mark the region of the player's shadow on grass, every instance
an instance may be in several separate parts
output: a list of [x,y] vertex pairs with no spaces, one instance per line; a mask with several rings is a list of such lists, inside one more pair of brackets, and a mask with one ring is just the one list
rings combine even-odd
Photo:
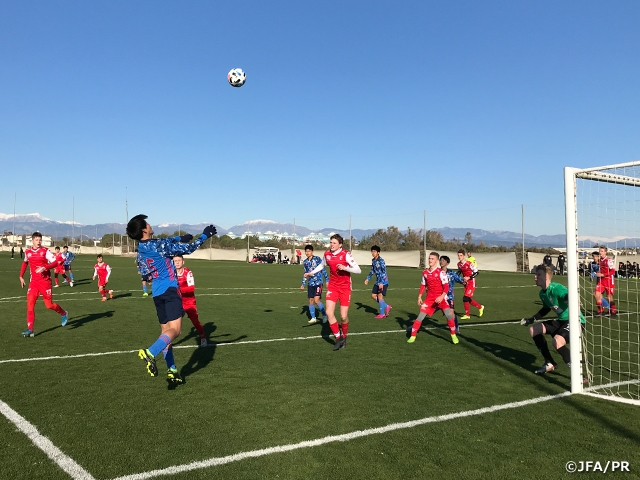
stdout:
[[130,297],[132,296],[132,293],[128,292],[129,293],[123,293],[114,295],[112,299],[117,299],[121,298]]
[[62,325],[57,325],[41,332],[36,335],[41,335],[59,328],[63,328],[74,329],[79,328],[93,321],[98,320],[104,318],[113,317],[114,311],[110,310],[105,312],[95,313],[73,318],[72,320],[70,319],[65,327],[60,326]]
[[[179,345],[188,341],[193,340],[196,345],[200,345],[200,337],[198,333],[192,325],[186,316],[183,320],[183,332],[189,324],[190,328],[189,333],[185,335],[178,341],[173,343],[173,345]],[[213,333],[216,331],[217,327],[213,322],[209,322],[203,325],[203,326],[207,340],[211,338]],[[217,336],[219,337],[224,336],[228,336],[228,334]],[[185,320],[188,323],[185,326]]]
[[367,304],[365,304],[361,302],[355,302],[356,306],[357,304],[357,309],[359,310],[364,308],[366,313],[377,314],[379,313],[379,310]]
[[[420,331],[449,342],[450,340],[439,335],[438,336],[437,330],[446,328],[434,319],[429,317],[425,317],[421,326]],[[405,330],[407,339],[409,338],[413,324],[417,318],[417,314],[409,314],[408,318],[404,317],[395,317],[396,321],[401,328]]]
[[197,348],[195,349],[187,363],[181,368],[180,373],[182,377],[186,380],[186,378],[209,365],[214,359],[217,350],[217,346],[222,343],[233,343],[248,337],[245,335],[241,335],[235,339],[222,342],[210,342],[207,347]]
[[82,285],[86,285],[94,283],[90,278],[86,278],[84,279],[79,279],[74,281],[74,287],[77,286]]

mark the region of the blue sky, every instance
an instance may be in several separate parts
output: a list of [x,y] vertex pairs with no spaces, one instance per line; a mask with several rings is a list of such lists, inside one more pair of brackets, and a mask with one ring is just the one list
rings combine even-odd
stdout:
[[[606,165],[640,159],[640,2],[544,1],[478,1],[170,2],[21,2],[0,4],[0,161],[3,173],[0,213],[12,213],[15,193],[18,213],[37,212],[54,220],[70,221],[75,197],[75,220],[81,223],[125,222],[125,194],[130,214],[147,213],[153,223],[214,222],[226,228],[250,219],[264,218],[308,226],[346,228],[352,214],[354,228],[422,226],[423,210],[427,209],[427,227],[464,227],[520,231],[521,204],[525,204],[525,231],[534,235],[564,232],[562,167]],[[247,71],[247,84],[238,90],[227,85],[226,73],[236,66]]]

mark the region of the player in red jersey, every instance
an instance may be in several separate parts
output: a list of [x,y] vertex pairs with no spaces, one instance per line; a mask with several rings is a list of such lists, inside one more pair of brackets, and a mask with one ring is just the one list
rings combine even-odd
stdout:
[[98,263],[94,267],[94,273],[92,279],[94,281],[97,275],[98,279],[98,283],[99,291],[102,297],[102,301],[105,302],[107,301],[106,295],[108,294],[109,298],[113,298],[113,290],[108,290],[107,287],[108,281],[111,271],[111,267],[107,264],[103,262],[103,256],[98,253],[97,258]]
[[182,298],[182,305],[184,310],[200,337],[200,347],[206,347],[208,343],[204,328],[199,319],[195,295],[195,284],[193,274],[190,269],[184,267],[184,259],[182,255],[177,255],[172,258],[176,269],[179,288]]
[[472,299],[476,286],[475,278],[479,273],[477,268],[471,260],[465,256],[465,250],[462,249],[458,251],[459,261],[457,265],[463,279],[466,283],[464,291],[463,302],[465,311],[465,315],[461,316],[460,319],[465,320],[470,318],[470,304],[479,309],[478,317],[482,317],[484,310],[484,306]]
[[[336,339],[333,350],[338,350],[346,347],[346,340],[349,325],[348,312],[350,304],[352,287],[351,273],[360,274],[361,270],[349,251],[342,248],[343,239],[339,234],[335,234],[330,237],[330,249],[325,252],[321,264],[309,272],[305,273],[305,277],[309,277],[321,271],[325,266],[329,265],[330,277],[327,285],[326,304],[326,312],[331,330]],[[336,302],[340,302],[340,309],[341,323],[339,327],[335,314]]]
[[54,268],[59,264],[54,255],[46,248],[41,246],[42,238],[42,234],[35,231],[32,235],[32,247],[25,251],[25,257],[21,269],[19,278],[23,289],[25,285],[23,276],[26,271],[28,264],[30,268],[30,278],[29,287],[27,291],[27,330],[21,333],[23,337],[34,337],[35,308],[35,304],[41,293],[45,304],[48,309],[53,310],[61,316],[61,325],[66,326],[68,319],[68,312],[64,310],[57,304],[52,302],[52,286],[50,270]]
[[598,314],[602,315],[604,312],[602,301],[603,293],[607,293],[607,298],[610,305],[609,309],[612,317],[617,317],[617,309],[616,304],[613,300],[615,285],[615,261],[607,256],[607,247],[601,246],[599,249],[600,256],[599,265],[599,271],[595,276],[599,278],[599,282],[596,287],[595,295],[598,308]]
[[62,274],[64,281],[68,282],[69,280],[65,273],[64,265],[63,264],[64,260],[64,256],[60,251],[60,247],[56,246],[55,249],[55,260],[60,263],[54,268],[54,273],[55,285],[53,285],[53,288],[58,288],[59,284],[58,275]]
[[[445,315],[453,343],[455,344],[459,343],[456,333],[455,317],[453,311],[447,301],[447,297],[449,289],[449,279],[447,274],[440,269],[439,265],[439,254],[436,252],[430,252],[428,260],[429,267],[422,272],[421,286],[419,291],[418,304],[420,307],[420,312],[411,329],[411,335],[406,343],[414,343],[418,332],[426,315],[431,317],[437,309],[441,309]],[[426,289],[427,292],[426,299],[422,302],[422,297]]]

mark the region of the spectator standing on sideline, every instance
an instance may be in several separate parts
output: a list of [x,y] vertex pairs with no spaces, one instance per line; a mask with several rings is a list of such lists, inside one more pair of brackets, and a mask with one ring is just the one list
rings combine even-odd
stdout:
[[566,259],[562,252],[558,256],[557,262],[557,266],[560,275],[563,275],[566,261]]

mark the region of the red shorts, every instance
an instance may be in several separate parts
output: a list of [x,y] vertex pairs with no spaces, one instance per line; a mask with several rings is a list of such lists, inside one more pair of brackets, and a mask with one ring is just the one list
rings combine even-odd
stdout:
[[351,294],[351,289],[350,285],[340,286],[336,287],[331,285],[331,283],[327,286],[326,301],[339,302],[341,306],[350,306]]
[[432,316],[437,309],[445,310],[451,308],[446,299],[446,296],[441,302],[437,303],[436,302],[437,297],[428,297],[424,302],[420,308],[420,312],[424,313],[428,316]]
[[52,300],[52,286],[50,281],[45,283],[38,283],[30,282],[27,292],[27,298],[32,297],[34,302],[42,294],[43,298],[47,300]]
[[598,293],[606,293],[610,295],[614,295],[614,291],[615,285],[609,282],[602,282],[601,280],[601,282],[597,284],[595,291]]
[[64,274],[65,272],[64,266],[62,265],[58,265],[60,266],[55,267],[54,272],[54,274]]
[[464,296],[471,297],[472,297],[476,288],[476,283],[475,278],[473,278],[468,280],[466,285],[464,288]]
[[108,282],[101,283],[101,282],[99,279],[98,285],[99,289],[106,289],[106,285],[107,287]]

